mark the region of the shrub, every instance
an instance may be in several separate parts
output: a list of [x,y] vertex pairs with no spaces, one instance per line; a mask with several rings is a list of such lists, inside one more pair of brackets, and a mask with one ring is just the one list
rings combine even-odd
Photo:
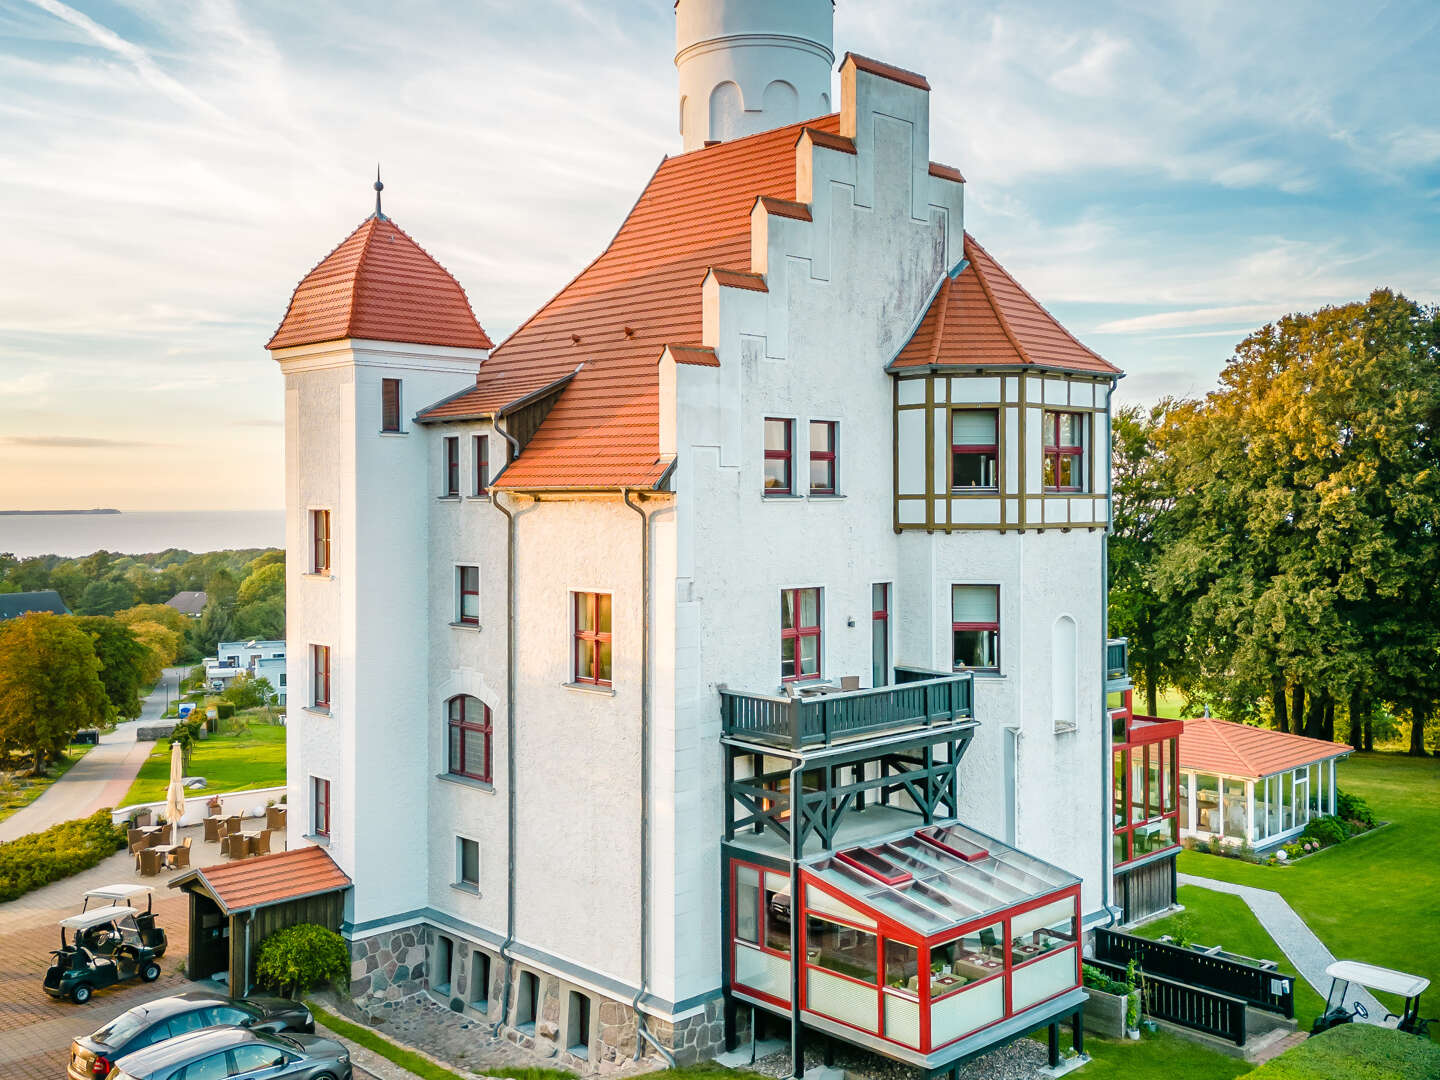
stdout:
[[1316,841],[1322,846],[1328,846],[1339,843],[1346,839],[1348,834],[1343,823],[1339,818],[1331,816],[1324,816],[1310,820],[1302,834],[1302,839]]
[[1088,964],[1082,964],[1082,982],[1085,987],[1116,995],[1124,995],[1130,993],[1133,988],[1130,984],[1113,978],[1094,965]]
[[256,977],[261,986],[295,998],[320,983],[347,979],[350,969],[350,959],[347,946],[339,934],[316,924],[298,924],[278,931],[266,938],[259,946],[256,964]]
[[71,820],[0,845],[0,902],[13,900],[36,888],[95,866],[102,860],[126,845],[126,831],[111,824],[111,811],[106,808],[87,818]]
[[1336,816],[1345,821],[1358,822],[1367,829],[1374,828],[1377,822],[1373,811],[1368,805],[1363,798],[1337,789],[1336,796]]
[[1281,846],[1288,860],[1292,861],[1302,856],[1305,852],[1302,844],[1298,842],[1292,842]]

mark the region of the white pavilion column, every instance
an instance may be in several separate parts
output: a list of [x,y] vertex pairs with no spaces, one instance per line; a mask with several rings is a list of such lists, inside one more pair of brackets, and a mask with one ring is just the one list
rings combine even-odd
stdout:
[[1253,845],[1255,841],[1255,826],[1254,817],[1255,813],[1254,780],[1246,780],[1246,836],[1247,842]]

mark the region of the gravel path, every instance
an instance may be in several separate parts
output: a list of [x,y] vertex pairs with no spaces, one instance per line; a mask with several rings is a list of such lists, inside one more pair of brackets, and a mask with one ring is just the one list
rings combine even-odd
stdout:
[[[1022,1038],[970,1062],[960,1069],[961,1080],[1034,1080],[1049,1065],[1046,1046],[1030,1038]],[[854,1047],[837,1044],[834,1055],[835,1066],[853,1077],[871,1080],[916,1080],[921,1074],[919,1070],[900,1062]],[[754,1066],[742,1065],[764,1075],[784,1080],[792,1075],[789,1049],[756,1060]],[[811,1046],[805,1053],[807,1072],[823,1067],[823,1050]]]

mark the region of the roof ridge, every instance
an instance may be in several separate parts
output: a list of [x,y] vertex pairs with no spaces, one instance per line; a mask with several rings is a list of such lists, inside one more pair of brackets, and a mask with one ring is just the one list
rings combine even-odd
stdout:
[[367,217],[301,276],[292,288],[290,297],[284,315],[268,340],[273,341],[288,318],[293,308],[296,296],[300,286],[331,258],[362,229],[371,218]]
[[[493,348],[494,344],[489,335],[480,324],[469,298],[468,293],[458,276],[442,263],[423,245],[401,227],[390,217],[379,214],[379,220],[387,224],[397,233],[412,245],[449,279],[459,291],[467,309],[486,343],[486,348]],[[368,239],[366,249],[360,254],[362,264],[369,245]],[[359,269],[357,265],[357,284],[359,276]]]
[[[995,299],[992,290],[976,260],[970,259],[969,264],[974,269],[978,283],[1002,330],[1023,363],[1033,365],[1034,361],[1022,346]],[[977,242],[975,245],[983,255],[998,267],[999,266]],[[967,231],[964,236],[967,247],[974,240]]]
[[946,275],[941,285],[941,289],[937,299],[940,304],[935,325],[932,331],[932,339],[930,349],[930,364],[935,364],[938,360],[948,309],[949,300],[953,285],[953,279]]
[[370,225],[369,231],[365,238],[356,261],[352,286],[349,293],[349,301],[345,325],[347,336],[353,336],[356,298],[359,291],[367,254],[380,220],[376,215],[371,215],[361,226]]
[[822,113],[804,120],[730,139],[717,142],[710,145],[704,145],[674,156],[674,160],[680,160],[709,151],[732,148],[756,140],[775,135],[776,131],[782,131],[788,128],[803,129],[814,125],[823,120],[839,116],[838,112]]

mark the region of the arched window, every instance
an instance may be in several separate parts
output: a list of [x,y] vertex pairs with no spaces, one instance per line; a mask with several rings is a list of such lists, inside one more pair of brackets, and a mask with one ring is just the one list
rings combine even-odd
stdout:
[[491,741],[492,733],[491,710],[477,698],[462,695],[451,698],[446,704],[448,723],[447,771],[451,774],[487,782],[491,782]]
[[1077,628],[1074,620],[1069,615],[1062,615],[1054,623],[1052,629],[1052,703],[1053,731],[1062,732],[1075,730],[1077,726]]

